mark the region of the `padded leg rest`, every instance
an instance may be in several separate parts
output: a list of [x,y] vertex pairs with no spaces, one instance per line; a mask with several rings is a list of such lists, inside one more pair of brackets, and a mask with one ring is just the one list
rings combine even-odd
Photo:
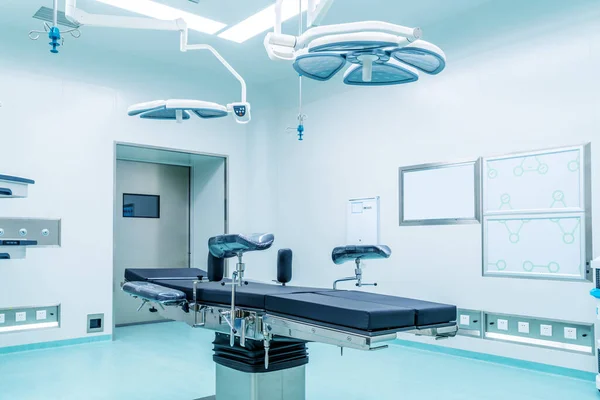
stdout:
[[407,308],[415,311],[415,321],[414,325],[418,327],[446,323],[456,321],[457,313],[456,306],[430,302],[413,299],[356,291],[328,291],[321,294],[347,300],[354,300]]
[[265,301],[266,311],[297,317],[368,331],[372,331],[410,327],[414,326],[415,313],[412,309],[395,306],[342,298],[316,293],[294,293],[296,294],[267,295]]
[[180,278],[199,279],[207,276],[207,272],[196,268],[148,268],[140,269],[130,268],[125,270],[125,281],[149,281],[157,280],[160,278]]
[[186,301],[186,297],[185,293],[175,289],[168,288],[148,282],[128,282],[123,285],[122,290],[131,295],[142,299],[167,305],[175,305],[180,304]]

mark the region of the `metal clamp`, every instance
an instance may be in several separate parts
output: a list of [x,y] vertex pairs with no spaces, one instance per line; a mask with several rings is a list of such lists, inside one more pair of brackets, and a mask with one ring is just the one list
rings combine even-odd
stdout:
[[270,327],[267,323],[263,323],[263,335],[264,341],[263,339],[265,354],[265,370],[268,370],[269,366],[269,359],[270,343],[272,339],[272,335],[270,332]]
[[358,287],[367,286],[377,286],[377,283],[362,283],[362,276],[361,259],[356,257],[355,262],[356,266],[355,273],[355,277],[348,277],[339,279],[334,281],[333,288],[335,290],[337,290],[337,284],[341,282],[350,281],[356,281],[358,282],[354,285]]

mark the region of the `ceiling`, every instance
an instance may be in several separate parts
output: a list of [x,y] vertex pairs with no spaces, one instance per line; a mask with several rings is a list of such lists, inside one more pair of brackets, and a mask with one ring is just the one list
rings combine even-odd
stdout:
[[[492,0],[423,0],[415,1],[393,0],[339,0],[333,5],[324,23],[349,22],[363,20],[379,20],[411,26],[426,26],[481,5]],[[178,33],[83,27],[81,39],[73,40],[66,36],[67,45],[62,52],[73,51],[79,46],[92,47],[99,51],[114,51],[129,54],[134,52],[144,58],[163,63],[202,65],[206,66],[207,59],[206,54],[187,54],[183,58],[178,52]],[[242,44],[235,43],[213,36],[190,31],[190,43],[207,43],[216,47],[229,62],[244,76],[247,81],[262,82],[284,77],[293,71],[288,63],[269,61],[262,43],[264,35],[260,35]],[[156,1],[221,22],[231,26],[274,3],[274,0],[200,0],[199,4],[184,0],[156,0]],[[30,17],[42,6],[52,7],[52,0],[1,0],[0,5],[0,23],[14,27],[23,32],[42,27],[41,22]],[[119,15],[136,15],[92,0],[78,0],[77,6],[86,12]],[[285,23],[284,32],[297,33],[297,19]],[[208,61],[208,68],[221,68],[217,62]],[[64,0],[59,0],[59,8],[64,9]]]
[[[408,26],[420,26],[424,32],[424,38],[442,47],[450,58],[462,46],[467,46],[480,36],[501,33],[518,23],[527,24],[532,19],[549,12],[560,12],[564,8],[596,1],[590,0],[468,0],[337,0],[326,17],[324,24],[370,20],[380,20]],[[220,78],[228,74],[216,60],[201,52],[180,53],[178,49],[178,34],[174,32],[141,31],[121,29],[82,27],[82,37],[76,40],[68,37],[62,52],[81,52],[86,51],[118,53],[133,55],[147,62],[188,70],[192,68],[199,74],[212,70]],[[279,79],[294,78],[295,74],[289,63],[269,61],[262,43],[264,35],[260,35],[242,44],[232,42],[213,36],[190,31],[190,43],[211,43],[241,73],[249,84],[263,84]],[[231,26],[272,4],[275,0],[200,0],[199,4],[184,0],[154,0],[159,2],[213,19]],[[8,34],[26,35],[29,30],[42,28],[41,22],[30,17],[42,6],[52,7],[52,0],[0,0],[0,24]],[[78,0],[78,7],[88,12],[118,15],[134,15],[91,0]],[[297,19],[284,24],[284,32],[297,33]],[[44,43],[38,43],[37,50],[42,51]],[[64,0],[59,0],[59,8],[64,8]]]

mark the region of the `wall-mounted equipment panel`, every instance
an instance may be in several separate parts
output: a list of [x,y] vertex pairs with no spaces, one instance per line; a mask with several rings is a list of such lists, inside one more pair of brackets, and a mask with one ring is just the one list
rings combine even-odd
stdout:
[[59,247],[61,244],[61,220],[57,219],[10,218],[0,218],[0,260],[23,259],[26,257],[26,248],[49,247]]
[[0,333],[6,333],[40,329],[56,328],[60,327],[60,305],[53,305],[49,306],[14,307],[12,308],[0,309]]
[[0,175],[0,198],[23,198],[27,197],[28,193],[28,185],[36,183],[32,180],[24,178],[5,175]]
[[61,219],[15,218],[0,218],[0,249],[20,246],[51,247],[59,247],[61,244]]
[[379,210],[379,197],[373,197],[371,198],[350,199],[347,205],[347,237],[346,244],[351,245],[374,245],[379,244],[380,223]]
[[459,325],[459,329],[458,333],[459,335],[475,337],[482,337],[483,333],[483,317],[481,311],[477,310],[457,309],[457,321]]
[[484,317],[484,338],[487,339],[504,341],[540,347],[544,347],[573,352],[594,355],[594,325],[574,322],[551,320],[521,316],[492,313],[485,312]]
[[481,222],[480,181],[481,164],[479,159],[460,162],[427,164],[403,167],[399,168],[399,202],[400,225],[435,225],[477,223]]

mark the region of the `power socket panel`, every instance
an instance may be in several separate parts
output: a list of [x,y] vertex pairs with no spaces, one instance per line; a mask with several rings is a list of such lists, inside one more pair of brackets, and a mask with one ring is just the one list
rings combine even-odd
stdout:
[[36,313],[36,320],[46,320],[47,318],[47,314],[46,310],[37,310]]
[[542,324],[540,326],[540,335],[543,336],[548,337],[552,337],[553,335],[553,330],[552,325],[548,325]]
[[565,339],[573,340],[577,340],[577,329],[572,327],[565,327],[564,330],[564,335]]
[[27,318],[27,313],[25,312],[17,312],[15,315],[15,321],[18,322],[25,322]]
[[518,332],[524,334],[529,334],[530,332],[530,326],[528,322],[518,322]]
[[497,323],[498,330],[504,331],[508,331],[509,329],[509,325],[508,320],[504,319],[499,319],[498,318]]

